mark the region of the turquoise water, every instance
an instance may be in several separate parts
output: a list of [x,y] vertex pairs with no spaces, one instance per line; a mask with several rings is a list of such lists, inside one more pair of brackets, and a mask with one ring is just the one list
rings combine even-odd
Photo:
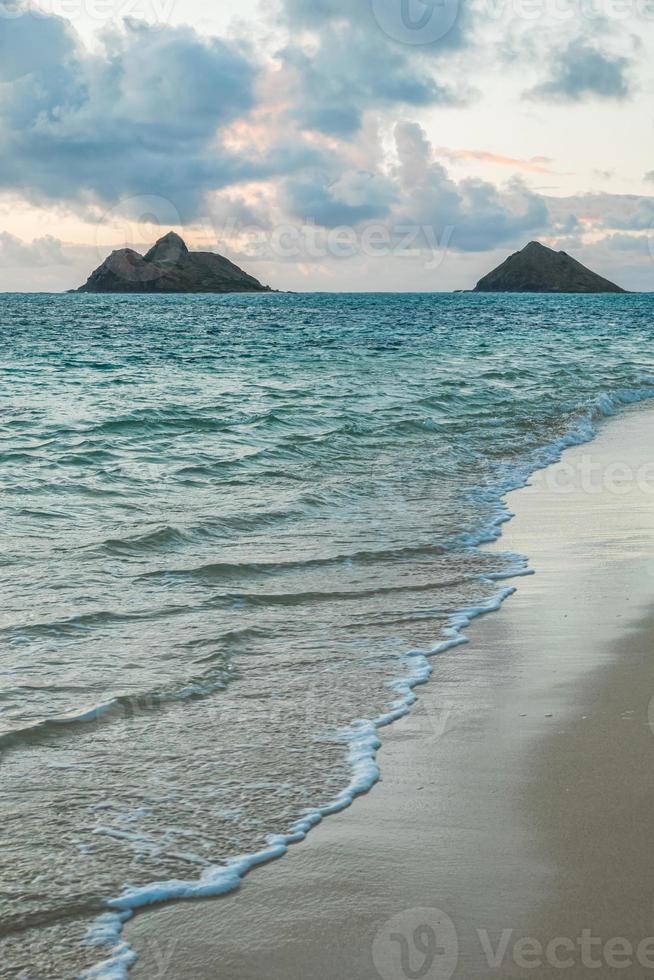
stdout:
[[230,857],[258,852],[313,813],[374,780],[369,722],[405,706],[414,683],[458,610],[495,604],[504,574],[516,569],[516,558],[479,551],[505,519],[501,496],[573,442],[589,438],[603,417],[654,389],[654,302],[651,296],[547,297],[454,295],[287,295],[201,297],[0,296],[0,390],[1,398],[0,711],[3,977],[73,977],[111,954],[115,921],[102,919],[109,944],[91,946],[85,937],[112,900],[119,909],[165,894],[193,893],[193,883],[212,881]]

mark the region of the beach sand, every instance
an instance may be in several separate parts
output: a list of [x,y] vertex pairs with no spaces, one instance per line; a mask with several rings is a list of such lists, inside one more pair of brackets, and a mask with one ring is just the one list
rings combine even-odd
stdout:
[[281,860],[250,873],[238,892],[217,900],[158,907],[141,913],[126,927],[125,937],[140,955],[132,977],[174,980],[387,980],[510,977],[654,977],[654,889],[654,737],[650,722],[654,667],[654,410],[640,407],[608,422],[593,443],[567,451],[562,462],[533,477],[532,486],[508,496],[516,518],[506,526],[498,548],[527,554],[535,575],[514,580],[518,590],[498,612],[475,621],[466,632],[472,642],[441,655],[412,715],[384,732],[380,754],[382,782],[346,812],[328,819]]

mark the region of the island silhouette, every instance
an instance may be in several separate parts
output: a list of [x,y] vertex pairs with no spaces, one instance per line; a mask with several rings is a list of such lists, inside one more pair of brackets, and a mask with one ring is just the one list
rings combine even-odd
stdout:
[[621,287],[593,272],[563,251],[556,251],[537,241],[533,241],[520,251],[509,256],[503,263],[480,280],[473,291],[478,292],[528,292],[551,293],[626,293]]
[[182,238],[172,231],[160,238],[144,256],[130,248],[116,250],[93,272],[85,284],[75,291],[85,293],[216,293],[271,292],[271,288],[264,285],[223,256],[212,252],[191,252]]

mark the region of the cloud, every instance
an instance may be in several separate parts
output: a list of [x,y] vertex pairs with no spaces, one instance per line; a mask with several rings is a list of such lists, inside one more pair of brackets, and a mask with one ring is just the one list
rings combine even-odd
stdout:
[[220,129],[252,108],[257,69],[243,47],[217,38],[200,38],[191,28],[154,28],[132,21],[104,36],[102,49],[91,53],[82,47],[68,25],[60,18],[28,14],[7,23],[19,38],[31,37],[31,46],[18,46],[11,69],[17,80],[0,87],[0,136],[4,148],[0,164],[0,189],[20,188],[31,201],[85,199],[113,202],[120,197],[157,194],[170,199],[181,212],[194,213],[206,189],[221,187],[258,170],[259,162],[229,154],[220,144]]
[[17,237],[7,232],[0,232],[0,268],[6,269],[10,268],[35,267],[42,268],[54,265],[68,265],[70,260],[63,252],[63,243],[58,239],[49,235],[39,238],[28,244]]
[[650,260],[652,257],[650,236],[641,234],[622,234],[616,233],[601,239],[600,244],[605,245],[611,249],[622,252],[632,252],[638,255],[647,256]]
[[[399,50],[407,48],[407,41],[428,42],[415,45],[413,50],[424,46],[426,58],[437,57],[449,48],[458,48],[463,44],[467,24],[463,5],[454,11],[455,16],[451,16],[449,11],[439,11],[443,3],[435,3],[430,0],[411,0],[406,11],[398,0],[375,0],[363,3],[353,3],[349,0],[283,0],[280,19],[292,28],[295,34],[303,30],[320,30],[327,24],[347,24],[351,30],[371,34],[378,43],[397,42]],[[447,26],[447,30],[439,34],[437,43],[428,43],[434,32],[430,29],[415,38],[411,37],[407,27],[394,34],[386,29],[395,19],[401,27],[402,12],[407,25],[413,20],[418,28],[421,22],[433,21],[441,13],[447,17],[445,24],[441,20],[438,26]]]
[[[385,110],[400,106],[423,107],[461,104],[467,95],[434,76],[435,54],[432,46],[427,52],[397,43],[382,30],[375,18],[370,4],[343,0],[285,0],[281,19],[291,35],[289,41],[277,54],[288,75],[289,85],[294,97],[290,113],[300,126],[344,138],[351,138],[360,130],[366,111]],[[457,23],[443,40],[444,52],[464,43]]]
[[369,172],[351,170],[340,174],[336,179],[322,171],[285,181],[281,189],[283,202],[289,215],[302,220],[309,219],[324,227],[333,228],[344,225],[356,225],[364,221],[379,220],[389,216],[391,206],[397,197],[397,191],[393,182],[382,175]]
[[436,153],[423,128],[418,123],[398,123],[394,131],[396,164],[382,172],[348,170],[335,174],[323,171],[316,171],[287,179],[281,186],[282,207],[291,217],[327,228],[383,223],[399,239],[403,230],[419,229],[422,247],[431,248],[447,240],[449,247],[463,251],[479,251],[515,241],[548,225],[549,217],[544,199],[528,190],[519,180],[513,181],[502,194],[493,184],[477,179],[453,180],[436,157]]
[[445,147],[436,147],[434,151],[436,156],[451,160],[472,160],[495,165],[511,167],[513,169],[529,173],[546,174],[555,174],[558,173],[549,166],[552,162],[548,157],[534,157],[526,160],[482,150],[466,149],[453,149]]
[[66,21],[31,10],[13,17],[2,16],[0,36],[0,84],[13,82],[35,71],[56,71],[62,61],[70,54],[72,35]]
[[[185,223],[206,212],[208,194],[252,181],[295,178],[285,189],[292,213],[313,210],[326,221],[353,222],[385,213],[383,181],[353,170],[346,146],[339,150],[306,136],[304,129],[344,135],[357,131],[368,108],[386,108],[397,103],[424,105],[450,101],[450,94],[367,22],[365,31],[361,11],[342,22],[348,7],[333,0],[327,20],[320,20],[318,8],[287,0],[302,13],[304,27],[319,26],[316,50],[292,42],[279,53],[279,72],[260,62],[246,43],[201,36],[189,27],[151,26],[131,19],[105,33],[98,49],[87,50],[63,18],[28,12],[7,22],[15,43],[10,46],[3,32],[3,49],[12,47],[11,81],[0,87],[0,138],[4,146],[0,164],[0,191],[19,191],[31,204],[65,203],[97,219],[120,203],[121,216],[131,209],[135,218],[157,198],[162,202],[164,223]],[[234,135],[250,131],[258,137],[234,146]],[[277,88],[272,95],[266,85],[275,74]]]
[[403,123],[396,126],[395,135],[398,160],[397,177],[402,190],[402,207],[395,215],[395,220],[402,225],[413,224],[429,227],[440,242],[450,229],[452,247],[462,251],[481,251],[519,240],[546,227],[549,221],[548,209],[543,198],[516,182],[504,197],[493,184],[477,179],[453,181],[443,166],[435,160],[433,148],[421,126],[415,123]]
[[563,197],[547,197],[547,201],[552,227],[561,228],[574,215],[577,222],[586,232],[617,231],[648,231],[654,227],[654,197],[643,195],[633,195],[602,193],[586,193]]
[[569,43],[563,50],[554,54],[550,64],[550,78],[526,93],[531,98],[545,101],[578,102],[588,98],[613,99],[625,99],[630,93],[630,84],[628,74],[632,62],[626,57],[605,52],[582,38],[577,38]]
[[[609,211],[604,215],[602,224],[605,228],[628,231],[640,231],[654,229],[654,199],[644,198],[633,200],[626,197],[620,200],[620,209],[615,211]],[[625,206],[627,202],[632,206]]]
[[582,230],[582,226],[577,216],[573,213],[569,213],[561,222],[560,224],[554,226],[554,231],[558,234],[566,236],[572,235],[578,233]]

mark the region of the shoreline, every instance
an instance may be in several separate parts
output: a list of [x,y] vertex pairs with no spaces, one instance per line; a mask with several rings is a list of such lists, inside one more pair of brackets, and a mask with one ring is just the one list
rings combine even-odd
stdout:
[[[587,490],[562,493],[551,484],[577,459],[593,455],[601,470],[615,462],[617,450],[637,468],[645,462],[642,436],[652,429],[654,410],[640,407],[606,423],[593,443],[567,451],[562,462],[534,475],[531,482],[549,484],[540,492],[517,490],[508,498],[517,515],[494,548],[524,552],[541,575],[521,580],[518,596],[497,615],[465,627],[471,643],[461,651],[453,647],[433,661],[434,676],[413,714],[383,732],[381,785],[351,809],[314,830],[306,844],[294,848],[281,864],[260,869],[237,893],[225,899],[155,908],[140,913],[125,929],[125,937],[140,955],[131,976],[152,976],[155,951],[167,977],[210,977],[217,958],[223,963],[220,975],[230,978],[307,976],[367,978],[385,974],[379,956],[394,956],[378,922],[417,908],[440,908],[459,936],[458,973],[447,974],[444,963],[436,976],[533,976],[533,970],[508,973],[505,961],[499,974],[488,966],[487,950],[480,950],[478,937],[467,943],[459,920],[482,923],[489,935],[502,935],[501,922],[527,922],[523,913],[510,914],[506,904],[488,902],[483,916],[470,879],[471,869],[462,848],[460,802],[494,817],[494,849],[505,861],[480,860],[488,878],[471,875],[482,895],[493,889],[491,871],[505,880],[506,890],[532,912],[543,894],[557,887],[556,871],[542,860],[531,867],[531,883],[517,873],[513,850],[522,848],[527,860],[530,824],[516,821],[534,788],[528,772],[508,774],[500,761],[500,747],[522,763],[526,744],[542,749],[556,725],[571,723],[582,698],[578,680],[613,661],[612,655],[577,658],[563,667],[555,645],[543,662],[528,661],[529,690],[518,690],[527,711],[515,713],[514,702],[500,682],[515,680],[509,671],[526,668],[519,655],[525,636],[534,641],[533,613],[547,623],[555,613],[551,602],[565,600],[561,567],[565,530],[588,509]],[[615,536],[612,557],[635,533],[631,512],[620,537],[614,529],[619,507],[616,494],[599,490],[593,512],[603,511],[601,528]],[[307,906],[318,918],[307,931],[321,937],[299,955],[285,950],[283,938],[305,919]],[[519,799],[520,807],[503,813],[490,775]],[[483,823],[468,830],[482,858],[490,836]],[[420,865],[451,862],[454,856],[461,859],[458,870],[450,866],[442,882],[435,868],[426,876]],[[331,907],[346,903],[343,918],[329,916],[321,929],[317,907]],[[591,567],[598,586],[607,569],[585,553],[585,575]],[[560,675],[554,682],[551,673],[568,673],[576,691],[562,695]],[[557,709],[538,717],[533,713],[534,697]],[[475,733],[483,718],[490,738],[480,745]],[[471,788],[460,760],[479,776],[479,784]],[[418,838],[409,846],[403,831],[408,819]],[[585,597],[591,604],[601,598],[606,612],[605,587]],[[654,594],[654,580],[645,583],[641,606]],[[547,542],[540,531],[549,507],[554,516],[549,522]],[[429,831],[437,817],[443,837],[433,841]],[[548,565],[559,574],[558,592],[546,574]],[[498,662],[498,650],[511,648],[513,657]],[[594,543],[579,531],[575,546]],[[624,618],[624,604],[633,598],[623,594],[618,619]],[[516,829],[507,842],[504,822]],[[445,894],[445,900],[435,904],[434,894]],[[622,632],[617,631],[612,640],[622,642]],[[631,590],[639,585],[626,575]]]

